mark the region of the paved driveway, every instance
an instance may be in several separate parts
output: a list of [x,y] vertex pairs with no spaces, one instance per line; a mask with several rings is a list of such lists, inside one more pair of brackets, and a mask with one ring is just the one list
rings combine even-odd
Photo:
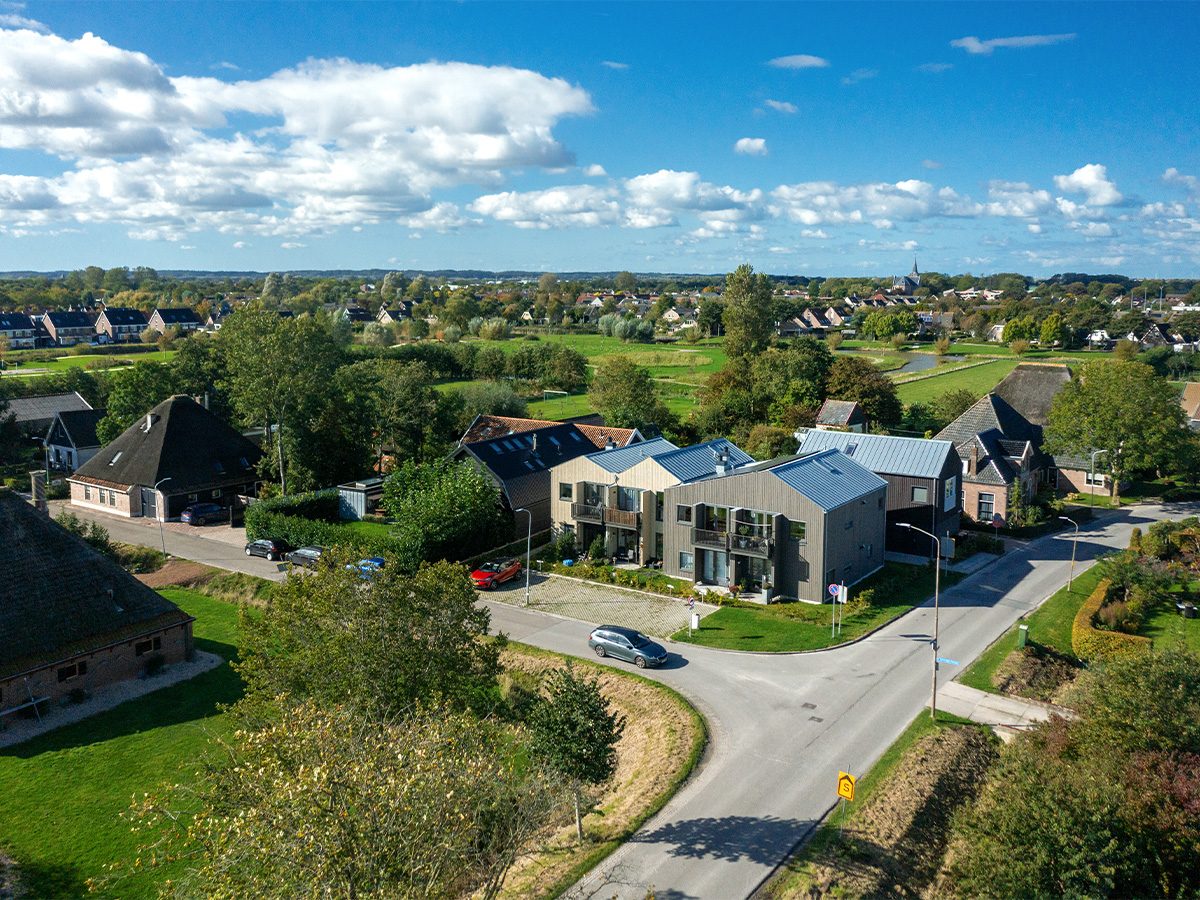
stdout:
[[[671,663],[646,674],[678,689],[706,715],[711,733],[710,750],[690,782],[622,847],[572,889],[570,897],[643,899],[652,888],[658,898],[732,900],[750,895],[833,806],[837,770],[866,771],[927,703],[930,690],[932,604],[928,602],[861,642],[835,650],[799,655],[748,654],[670,642]],[[1009,553],[990,568],[965,579],[942,595],[940,654],[966,665],[1011,625],[1066,583],[1071,555],[1071,534],[1043,537]],[[488,598],[494,629],[508,633],[512,638],[563,653],[585,655],[589,623],[545,612]],[[1102,554],[1127,545],[1131,527],[1197,514],[1197,505],[1127,507],[1093,523],[1079,534],[1077,575]],[[238,555],[231,547],[203,534],[167,534],[169,552],[225,568],[280,578],[276,565]],[[116,539],[156,546],[157,528],[96,514]],[[524,591],[523,582],[506,587],[506,599]],[[943,669],[938,678],[951,679],[961,668]]]

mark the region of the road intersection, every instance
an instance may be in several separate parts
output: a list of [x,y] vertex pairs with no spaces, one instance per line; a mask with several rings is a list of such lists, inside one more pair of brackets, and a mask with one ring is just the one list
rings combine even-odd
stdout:
[[[710,748],[695,775],[657,815],[570,891],[571,898],[644,898],[651,889],[657,898],[739,898],[749,896],[808,834],[834,803],[837,772],[864,773],[926,705],[929,694],[930,647],[933,613],[930,601],[855,644],[825,651],[789,655],[744,653],[669,643],[674,658],[667,667],[645,673],[679,690],[706,716],[711,734]],[[941,654],[967,665],[1012,624],[1067,582],[1072,533],[1060,533],[1032,541],[942,593],[940,618]],[[588,623],[485,599],[495,631],[505,632],[513,639],[567,654],[587,655]],[[1080,531],[1076,575],[1103,554],[1127,545],[1131,528],[1194,514],[1194,507],[1148,505],[1121,509]],[[243,557],[228,536],[217,541],[200,531],[171,528],[165,539],[170,553],[224,568],[280,579],[278,565]],[[97,516],[116,539],[157,547],[158,531],[144,524]],[[960,670],[943,666],[938,679],[948,681]]]

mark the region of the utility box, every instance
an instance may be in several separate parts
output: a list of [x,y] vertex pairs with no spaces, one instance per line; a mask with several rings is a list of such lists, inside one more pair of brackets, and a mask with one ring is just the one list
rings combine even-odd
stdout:
[[1017,649],[1022,649],[1026,647],[1028,635],[1028,625],[1023,624],[1018,627]]

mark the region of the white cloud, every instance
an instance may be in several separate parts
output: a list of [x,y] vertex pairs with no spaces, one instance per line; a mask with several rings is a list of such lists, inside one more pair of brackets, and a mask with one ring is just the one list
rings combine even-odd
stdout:
[[737,140],[734,146],[734,151],[739,154],[747,155],[762,156],[767,155],[768,151],[766,144],[766,140],[763,138],[744,137]]
[[1086,195],[1087,203],[1094,206],[1108,206],[1121,202],[1123,197],[1113,182],[1108,179],[1105,165],[1092,164],[1082,166],[1068,175],[1058,175],[1053,178],[1057,190],[1069,193],[1082,193]]
[[915,71],[931,74],[939,74],[954,68],[953,64],[941,62],[929,62],[917,66]]
[[1041,234],[1043,229],[1039,223],[1029,223],[1026,227],[1028,232],[1031,234]]
[[240,67],[237,65],[229,61],[222,60],[212,64],[209,69],[216,70],[240,71]]
[[623,71],[629,69],[629,64],[622,62],[610,60],[603,60],[600,65],[613,70]]
[[[0,28],[30,30],[41,33],[48,33],[49,29],[42,23],[14,12],[6,12],[0,11]],[[0,5],[0,10],[5,8]],[[17,8],[23,8],[22,4]]]
[[794,104],[790,102],[771,99],[764,100],[764,105],[775,111],[790,115],[798,112],[798,107]]
[[506,192],[481,196],[469,205],[472,211],[524,229],[542,229],[570,227],[590,227],[616,223],[620,216],[620,209],[611,189],[585,185],[575,185],[528,192]]
[[1073,221],[1068,224],[1068,227],[1087,238],[1109,237],[1113,235],[1113,230],[1110,224],[1102,222],[1088,221]]
[[476,225],[481,224],[481,220],[462,215],[460,209],[457,204],[449,202],[439,202],[429,209],[415,215],[404,218],[400,221],[411,229],[419,231],[430,230],[440,233],[450,233],[468,225]]
[[248,244],[244,241],[237,241],[232,244],[234,249],[244,249]]
[[863,68],[859,68],[849,74],[841,79],[841,83],[846,86],[853,85],[876,77],[879,73],[877,69]]
[[1024,48],[1053,45],[1072,40],[1076,37],[1075,33],[1054,34],[1029,35],[981,40],[975,36],[969,36],[950,41],[950,46],[963,49],[973,55],[991,55],[996,48]]
[[932,159],[924,159],[922,162],[922,167],[928,170],[936,170],[943,167],[943,163]]
[[607,172],[603,166],[599,164],[591,164],[584,169],[584,175],[587,177],[603,177],[607,176]]
[[814,239],[829,239],[829,234],[822,229],[810,229],[806,228],[801,230],[801,236],[804,237]]
[[678,212],[694,213],[710,224],[719,220],[729,223],[759,218],[764,214],[761,205],[764,193],[760,190],[742,191],[727,185],[721,186],[703,181],[698,173],[664,169],[634,177],[625,182],[627,207],[625,217],[627,226],[637,228],[657,227],[676,223]]
[[823,68],[830,66],[829,61],[819,56],[804,54],[798,54],[773,58],[768,61],[768,65],[775,68],[792,69]]
[[1195,176],[1182,174],[1174,166],[1164,171],[1162,178],[1163,182],[1170,185],[1175,185],[1184,188],[1187,192],[1196,197],[1200,197],[1200,179]]
[[853,185],[841,185],[834,182],[811,182],[778,186],[771,193],[773,200],[772,212],[776,215],[804,225],[873,223],[882,228],[891,227],[895,221],[912,221],[934,216],[965,216],[978,215],[982,209],[946,186],[938,189],[928,182],[912,179],[895,183],[873,183]]
[[1043,214],[1052,207],[1053,201],[1049,191],[1033,188],[1029,183],[994,180],[988,183],[988,203],[984,205],[988,215],[1002,217],[1029,218]]
[[1141,216],[1149,218],[1154,217],[1169,217],[1178,218],[1186,215],[1186,209],[1184,205],[1178,202],[1168,203],[1159,201],[1151,203],[1145,204],[1140,208],[1139,213]]
[[[123,50],[89,33],[74,41],[30,31],[0,30],[0,149],[34,150],[61,156],[71,167],[60,175],[7,183],[0,197],[0,222],[9,228],[47,226],[51,219],[123,224],[139,235],[178,235],[195,230],[295,235],[415,216],[437,208],[431,195],[436,189],[463,184],[497,184],[512,169],[571,167],[573,155],[554,138],[553,127],[564,117],[592,112],[590,96],[578,86],[528,70],[453,63],[432,63],[390,68],[341,60],[314,60],[257,80],[224,81],[216,78],[169,77],[145,54]],[[263,128],[252,133],[224,134],[229,114],[260,116]]]
[[285,241],[280,244],[281,248],[290,250],[293,249],[298,249],[306,247],[306,244],[292,241]]

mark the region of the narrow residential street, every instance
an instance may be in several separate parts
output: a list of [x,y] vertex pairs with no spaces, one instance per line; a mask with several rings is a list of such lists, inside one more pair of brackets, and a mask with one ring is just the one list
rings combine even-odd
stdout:
[[[666,668],[645,673],[679,690],[706,715],[712,737],[707,755],[691,781],[627,843],[572,889],[572,898],[644,898],[651,888],[659,898],[741,898],[753,892],[834,804],[837,770],[863,773],[929,702],[933,603],[927,603],[858,643],[834,650],[794,655],[751,654],[667,643],[674,656]],[[1061,533],[1032,541],[943,593],[940,614],[941,656],[960,662],[960,667],[941,666],[939,681],[949,681],[1000,634],[1066,582],[1071,558],[1071,533]],[[492,612],[493,628],[521,641],[559,652],[588,656],[587,637],[592,624],[537,610],[538,593],[555,590],[556,579],[537,584],[533,608],[483,599]],[[279,565],[242,556],[240,534],[168,525],[164,533],[171,553],[222,568],[280,579]],[[1077,574],[1103,553],[1127,545],[1131,527],[1197,514],[1196,506],[1136,506],[1110,514],[1079,533]],[[157,525],[85,513],[103,523],[114,539],[159,547]]]

